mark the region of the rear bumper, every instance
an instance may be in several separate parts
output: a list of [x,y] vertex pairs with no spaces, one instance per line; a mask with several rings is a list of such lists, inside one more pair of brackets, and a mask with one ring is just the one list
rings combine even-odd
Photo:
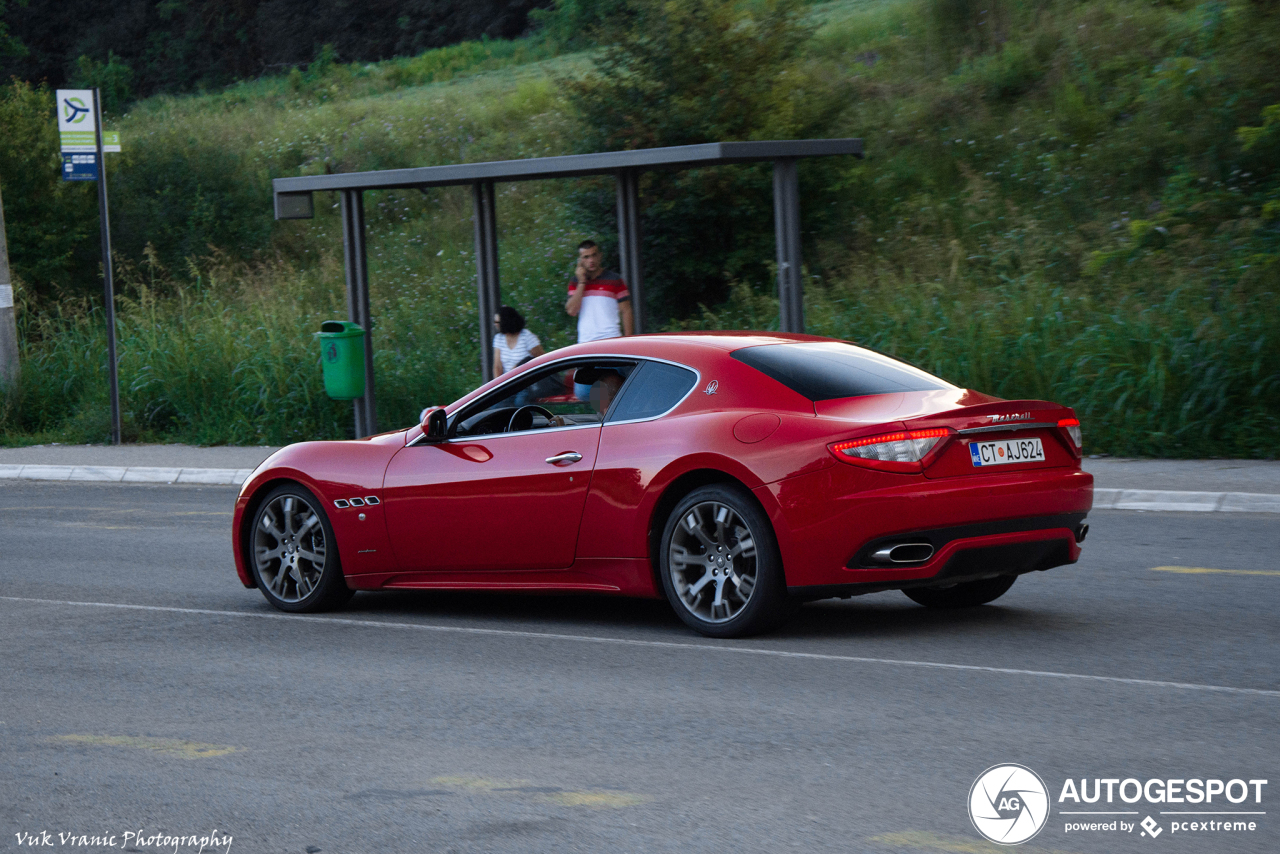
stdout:
[[[1093,477],[1075,468],[1061,468],[931,481],[921,476],[889,474],[842,465],[761,487],[756,492],[774,521],[789,589],[802,598],[815,598],[1027,572],[1075,562],[1081,556],[1076,533],[1092,505]],[[934,554],[918,564],[885,566],[870,556],[888,542],[929,542]]]
[[1005,534],[952,540],[926,564],[906,570],[860,570],[856,580],[827,585],[789,586],[788,591],[793,598],[807,600],[858,595],[888,590],[961,583],[1002,575],[1015,575],[1044,570],[1076,562],[1082,552],[1071,528],[1044,528]]

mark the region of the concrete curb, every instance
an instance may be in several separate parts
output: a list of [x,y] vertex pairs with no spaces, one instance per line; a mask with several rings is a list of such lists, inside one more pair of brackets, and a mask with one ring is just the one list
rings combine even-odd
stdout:
[[1127,510],[1193,512],[1231,512],[1280,513],[1280,495],[1247,493],[1104,489],[1095,488],[1093,510]]
[[[66,482],[92,482],[215,485],[240,485],[250,476],[252,469],[73,466],[0,464],[0,480],[9,479]],[[1223,512],[1280,513],[1280,495],[1230,492],[1201,492],[1095,488],[1093,510],[1124,510],[1182,512]]]
[[154,467],[63,466],[51,465],[22,465],[0,464],[0,479],[12,479],[69,482],[101,482],[126,483],[228,485],[241,485],[249,476],[253,469],[162,468]]

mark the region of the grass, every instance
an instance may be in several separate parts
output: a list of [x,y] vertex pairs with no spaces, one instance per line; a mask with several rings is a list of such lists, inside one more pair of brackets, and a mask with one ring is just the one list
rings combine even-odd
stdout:
[[[1172,456],[1272,457],[1280,423],[1279,200],[1270,136],[1245,151],[1235,128],[1263,124],[1263,108],[1280,100],[1280,84],[1267,78],[1277,15],[1244,25],[1249,4],[1152,5],[1124,0],[1041,4],[989,3],[982,28],[950,25],[944,14],[962,4],[913,0],[846,0],[812,6],[808,16],[817,27],[804,63],[842,99],[828,135],[865,137],[870,157],[859,164],[806,164],[801,177],[836,192],[806,196],[807,317],[810,331],[855,340],[907,359],[958,384],[1013,398],[1049,398],[1077,407],[1090,452]],[[532,39],[462,45],[369,66],[325,64],[196,96],[150,98],[117,122],[127,151],[111,161],[113,212],[120,258],[119,352],[126,440],[256,444],[350,435],[352,407],[323,397],[314,333],[322,320],[345,316],[337,199],[318,193],[316,220],[271,223],[270,179],[280,176],[552,155],[570,152],[576,128],[558,81],[589,69],[589,54],[566,54]],[[379,424],[406,425],[426,404],[446,402],[478,384],[481,335],[476,318],[469,189],[366,195]],[[0,443],[102,441],[108,432],[101,312],[90,298],[39,296],[18,282],[23,375],[0,409]],[[565,200],[583,182],[533,182],[499,186],[500,267],[504,301],[519,307],[549,349],[572,342],[561,286],[578,240],[592,235]],[[777,328],[777,309],[768,280],[726,284],[724,301],[672,322],[671,328]],[[93,292],[90,281],[63,283],[63,294]]]

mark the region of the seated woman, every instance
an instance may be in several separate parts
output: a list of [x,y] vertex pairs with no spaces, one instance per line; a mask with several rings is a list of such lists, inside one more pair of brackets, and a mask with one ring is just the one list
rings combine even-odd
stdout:
[[543,355],[544,351],[538,338],[525,327],[525,319],[514,307],[503,305],[494,317],[496,332],[493,339],[494,355],[493,363],[494,378],[498,377],[530,359]]

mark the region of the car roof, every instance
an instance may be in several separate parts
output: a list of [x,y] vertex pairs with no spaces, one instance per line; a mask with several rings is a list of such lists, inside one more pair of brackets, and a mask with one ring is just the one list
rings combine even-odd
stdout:
[[[728,353],[747,347],[763,345],[808,342],[829,342],[838,340],[819,336],[767,331],[710,331],[704,332],[662,333],[619,337],[572,345],[545,353],[521,367],[517,371],[534,370],[549,363],[569,359],[597,357],[626,357],[663,359],[685,364],[694,364],[726,357]],[[499,378],[493,379],[448,405],[450,414],[511,379],[506,373]]]
[[662,333],[613,338],[569,346],[555,351],[557,358],[587,355],[626,355],[674,358],[677,354],[690,348],[712,348],[726,353],[746,347],[773,344],[834,341],[834,339],[811,335],[762,331],[709,331],[698,332]]

